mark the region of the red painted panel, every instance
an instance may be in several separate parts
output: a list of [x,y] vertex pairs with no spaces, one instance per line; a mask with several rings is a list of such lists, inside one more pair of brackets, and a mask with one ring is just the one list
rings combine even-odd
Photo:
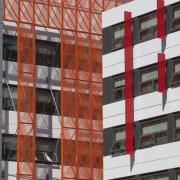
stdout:
[[165,39],[165,11],[164,4],[164,0],[157,0],[157,37],[163,39]]
[[166,73],[165,58],[165,54],[159,53],[158,53],[158,91],[164,93],[166,92]]
[[124,37],[125,55],[125,110],[126,126],[125,124],[126,130],[126,154],[133,154],[133,81],[132,70],[133,66],[132,62],[132,21],[131,16],[132,18],[131,12],[126,12],[125,10],[124,15]]

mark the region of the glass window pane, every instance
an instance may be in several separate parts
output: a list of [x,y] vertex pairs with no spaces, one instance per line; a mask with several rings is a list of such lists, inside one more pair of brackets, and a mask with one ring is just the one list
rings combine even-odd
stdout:
[[176,63],[175,61],[175,73],[178,72],[180,72],[180,61],[179,59]]
[[120,99],[124,98],[124,93],[123,95],[124,89],[115,89],[114,92],[114,97],[113,95],[114,99]]
[[141,72],[141,82],[149,81],[150,80],[157,79],[158,77],[158,73],[157,68],[151,68],[153,69],[148,69]]
[[174,9],[174,19],[180,18],[180,6],[176,7]]
[[123,86],[125,86],[125,78],[124,77],[121,77],[117,78],[114,82],[114,86],[115,88]]
[[144,124],[142,124],[142,135],[150,134],[153,133],[162,131],[166,131],[167,129],[167,121],[163,120],[164,121],[160,120],[162,121],[156,121],[148,122]]
[[143,176],[143,180],[169,180],[168,173],[166,173],[164,174],[155,175],[144,177]]
[[15,61],[16,63],[17,59],[17,38],[14,36],[10,36],[4,35],[3,38],[3,59],[6,60]]
[[141,84],[141,91],[142,93],[151,92],[153,90],[153,86],[151,80],[150,82],[146,82]]
[[146,17],[141,20],[141,27],[140,25],[141,29],[141,30],[148,29],[149,28],[157,25],[157,19],[156,14],[152,14],[154,15],[150,15]]
[[125,138],[125,128],[121,128],[117,130],[115,130],[115,138],[114,136],[116,142],[117,141],[118,141],[126,139]]
[[176,180],[180,180],[180,171],[177,171],[176,176]]
[[120,26],[114,27],[114,31],[113,36],[114,39],[120,38],[124,36],[124,29],[122,25]]
[[180,128],[180,115],[179,115],[175,117],[176,121],[176,128]]

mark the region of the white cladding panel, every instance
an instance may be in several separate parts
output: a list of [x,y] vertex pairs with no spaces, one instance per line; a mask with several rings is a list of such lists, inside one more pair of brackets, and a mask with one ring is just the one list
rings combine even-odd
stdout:
[[[36,135],[39,137],[45,137],[56,138],[60,138],[61,131],[61,127],[60,120],[61,122],[61,117],[58,118],[58,116],[54,116],[39,114],[37,114],[36,117]],[[17,134],[17,112],[13,111],[7,111],[3,110],[3,116],[2,114],[3,120],[3,125],[2,123],[3,133],[16,134]]]
[[111,156],[105,156],[103,160],[104,160],[104,180],[105,180],[124,177],[129,176],[146,173],[159,171],[174,168],[180,167],[180,142],[173,142],[175,143],[170,143],[152,147],[140,150],[135,151],[134,156],[126,155],[113,157]]
[[[168,99],[164,100],[163,94],[156,91],[157,92],[150,93],[136,97],[134,99],[134,121],[139,121],[150,118],[155,117],[173,112],[180,111],[180,98],[179,94],[180,90],[180,87],[176,88],[169,88],[167,92],[167,98]],[[125,100],[124,100],[109,104],[103,106],[103,128],[113,127],[119,125],[125,124]]]
[[[138,44],[133,47],[133,69],[139,68],[150,65],[156,63],[157,63],[157,53],[161,53],[161,48],[162,50],[161,44],[161,40],[156,38],[151,40],[141,43]],[[103,78],[115,75],[121,73],[125,72],[124,65],[125,67],[124,62],[125,61],[124,56],[124,49],[123,49],[104,55],[103,56]],[[169,59],[178,56],[180,56],[180,31],[178,31],[167,35],[165,49],[164,54],[165,52],[166,59]],[[165,44],[165,42],[162,43]]]
[[[119,23],[124,21],[124,11],[127,11],[132,12],[132,17],[136,17],[149,12],[154,11],[157,9],[157,0],[135,0],[131,2],[120,6],[109,10],[104,12],[102,16],[102,28],[103,28]],[[178,0],[164,0],[166,6],[180,1]]]
[[[61,178],[61,167],[60,165],[56,165],[40,164],[36,164],[36,180],[46,180],[46,176],[47,174],[49,178],[47,179],[53,179],[60,180]],[[17,162],[9,161],[2,161],[2,170],[4,170],[5,174],[5,178],[2,179],[11,180],[16,180],[17,170]]]

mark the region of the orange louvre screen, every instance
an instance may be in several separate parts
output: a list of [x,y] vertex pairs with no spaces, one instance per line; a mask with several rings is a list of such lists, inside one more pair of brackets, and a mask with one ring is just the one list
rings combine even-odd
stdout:
[[124,0],[28,0],[3,0],[3,19],[7,21],[18,22],[18,122],[17,173],[18,179],[35,179],[35,139],[36,133],[35,129],[36,117],[36,95],[35,88],[36,84],[35,41],[35,26],[40,26],[62,30],[61,37],[61,105],[61,131],[61,159],[61,179],[86,179],[103,180],[103,131],[102,108],[102,31],[101,27],[102,19],[102,12],[106,10],[118,6],[127,2]]
[[36,70],[35,47],[35,30],[34,26],[20,23],[18,26],[18,127],[17,150],[17,179],[35,179],[35,144],[36,133],[35,128],[36,128],[35,124],[36,120]]

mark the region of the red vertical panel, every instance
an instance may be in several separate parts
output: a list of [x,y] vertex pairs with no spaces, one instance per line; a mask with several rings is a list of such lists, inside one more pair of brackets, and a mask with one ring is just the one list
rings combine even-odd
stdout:
[[131,12],[124,12],[124,19],[125,17],[124,26],[124,37],[125,55],[125,109],[126,127],[126,154],[133,154],[133,87],[132,68],[132,27]]
[[166,73],[165,68],[166,70],[165,63],[165,54],[159,53],[158,54],[158,91],[161,92],[165,93],[166,91]]
[[157,0],[157,37],[163,39],[165,38],[165,11],[164,4],[164,0]]

